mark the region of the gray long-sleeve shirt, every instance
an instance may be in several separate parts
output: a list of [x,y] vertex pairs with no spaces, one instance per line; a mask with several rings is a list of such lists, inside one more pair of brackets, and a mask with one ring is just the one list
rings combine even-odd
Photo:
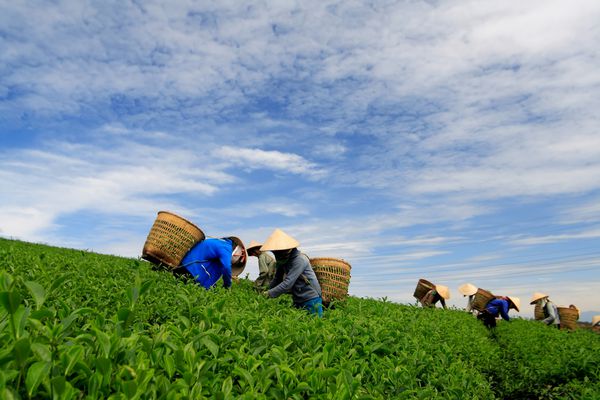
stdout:
[[552,324],[557,325],[561,322],[560,321],[557,308],[555,304],[550,301],[546,301],[543,305],[544,313],[546,317],[543,321],[544,323],[548,325]]
[[288,259],[284,262],[278,262],[274,278],[270,284],[270,289],[268,292],[270,297],[277,297],[282,294],[290,292],[292,295],[294,303],[298,305],[322,295],[321,294],[321,288],[307,256],[303,254],[297,249],[293,249]]
[[258,288],[263,288],[263,290],[267,288],[274,277],[275,273],[275,268],[276,262],[272,256],[265,252],[261,252],[258,257],[259,277],[254,281],[254,286]]

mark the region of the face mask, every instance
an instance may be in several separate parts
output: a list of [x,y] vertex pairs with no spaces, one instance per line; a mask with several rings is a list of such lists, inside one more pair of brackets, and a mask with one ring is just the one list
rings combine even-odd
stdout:
[[244,258],[245,258],[245,254],[243,250],[240,246],[236,246],[232,253],[232,257],[231,261],[232,265],[238,263],[243,262]]
[[272,251],[275,257],[278,262],[287,260],[291,254],[292,249],[288,249],[284,250],[276,250]]

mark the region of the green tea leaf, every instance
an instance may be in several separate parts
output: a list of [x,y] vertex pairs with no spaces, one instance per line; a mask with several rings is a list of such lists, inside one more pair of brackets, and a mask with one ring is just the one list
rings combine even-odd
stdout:
[[82,360],[84,352],[83,347],[77,345],[72,347],[67,351],[67,356],[69,361],[66,368],[64,373],[67,377],[71,371],[73,367],[78,361]]
[[127,308],[121,308],[117,313],[118,320],[123,323],[124,326],[128,326],[129,323],[133,316],[133,311]]
[[0,303],[6,310],[9,314],[13,314],[17,309],[21,303],[22,298],[18,292],[14,291],[5,291],[0,293]]
[[108,358],[110,354],[111,348],[111,343],[110,338],[107,334],[102,331],[98,329],[94,328],[93,331],[96,337],[98,345],[104,356],[104,357]]
[[136,394],[137,390],[137,384],[135,380],[130,380],[132,381],[124,381],[122,384],[123,391],[128,399],[129,399],[133,398]]
[[31,353],[31,347],[29,337],[25,337],[16,341],[14,345],[14,349],[15,359],[18,365],[23,365]]
[[57,289],[62,286],[70,279],[69,275],[65,274],[59,276],[53,280],[50,287],[49,292],[53,292]]
[[244,378],[244,379],[248,384],[251,388],[253,388],[255,383],[254,379],[250,373],[246,370],[242,368],[236,366],[233,370],[233,374]]
[[34,299],[36,303],[36,310],[40,309],[44,302],[46,297],[46,293],[44,287],[38,283],[34,281],[26,281],[25,284]]
[[19,305],[13,315],[12,314],[13,325],[15,328],[15,332],[16,336],[15,339],[21,338],[26,332],[26,328],[30,312],[30,308],[26,308],[22,305]]
[[26,382],[27,392],[31,398],[39,385],[43,380],[48,378],[49,373],[51,365],[50,362],[40,361],[31,365],[28,369],[25,384]]
[[227,396],[231,393],[233,385],[232,380],[233,379],[229,376],[225,378],[225,379],[223,382],[221,391]]
[[66,380],[64,376],[57,376],[53,378],[52,377],[51,384],[54,391],[54,392],[60,396],[65,392],[66,382]]
[[52,357],[51,352],[49,346],[41,343],[34,343],[30,346],[33,352],[41,362],[42,361],[50,362]]
[[215,358],[216,356],[217,358],[219,351],[219,346],[210,339],[206,337],[201,338],[201,343],[205,345]]

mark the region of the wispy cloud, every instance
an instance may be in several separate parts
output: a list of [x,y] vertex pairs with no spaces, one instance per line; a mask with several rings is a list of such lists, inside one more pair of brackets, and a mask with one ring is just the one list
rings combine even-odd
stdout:
[[510,243],[514,245],[524,245],[522,246],[533,245],[546,244],[572,240],[593,239],[600,237],[600,229],[593,229],[575,233],[539,236],[525,237],[512,240]]
[[564,224],[593,223],[600,221],[600,199],[596,198],[592,200],[578,205],[571,205],[560,212],[560,222]]
[[256,169],[269,169],[277,171],[306,175],[310,177],[317,177],[324,174],[318,169],[316,164],[308,161],[303,157],[297,154],[289,153],[285,153],[278,151],[270,151],[239,147],[223,146],[215,150],[214,154],[235,166],[240,166],[249,170]]
[[3,218],[1,224],[3,231],[13,235],[33,239],[43,236],[43,232],[53,227],[58,217],[85,210],[103,213],[136,216],[152,215],[159,208],[184,208],[178,201],[168,200],[168,196],[178,193],[199,194],[210,196],[216,192],[221,184],[229,183],[235,178],[218,169],[196,168],[203,161],[192,152],[178,148],[166,148],[152,147],[126,139],[118,146],[103,147],[95,145],[53,141],[45,150],[7,152],[0,154],[1,176],[4,183],[9,187],[22,189],[8,191],[3,196],[2,209],[9,218]]

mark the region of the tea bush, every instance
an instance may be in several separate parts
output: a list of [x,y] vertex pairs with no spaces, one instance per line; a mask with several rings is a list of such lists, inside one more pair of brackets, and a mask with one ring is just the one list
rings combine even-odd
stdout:
[[207,290],[139,260],[0,239],[0,398],[113,399],[239,398],[244,399],[394,399],[599,398],[599,336],[591,332],[568,332],[553,330],[535,322],[520,320],[501,324],[493,335],[468,313],[458,310],[426,309],[379,300],[351,298],[327,311],[321,320],[291,307],[290,298],[264,299],[254,292],[250,281],[242,279],[229,291],[219,287]]

